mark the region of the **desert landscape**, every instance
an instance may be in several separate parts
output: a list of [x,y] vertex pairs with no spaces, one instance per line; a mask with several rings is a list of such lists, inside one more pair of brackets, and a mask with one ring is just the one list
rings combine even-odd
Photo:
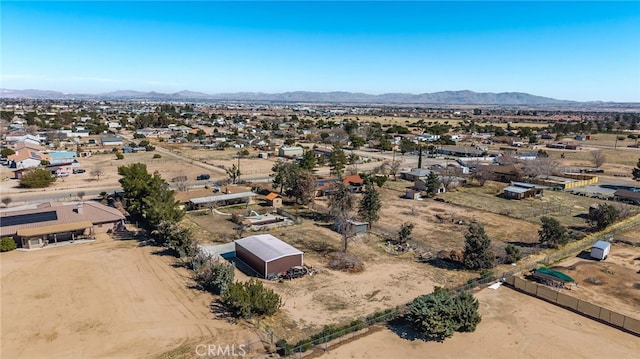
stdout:
[[179,347],[192,354],[198,343],[260,343],[254,329],[215,318],[209,307],[212,295],[193,288],[188,269],[172,267],[173,260],[156,247],[139,246],[136,240],[116,240],[103,233],[95,242],[27,252],[16,251],[2,254],[0,266],[1,272],[2,323],[1,328],[2,345],[0,354],[1,358],[68,358],[73,357],[96,358],[131,358],[158,357]]
[[427,342],[402,338],[398,333],[398,328],[381,328],[375,332],[329,351],[320,357],[337,359],[350,358],[420,358],[425,356],[442,358],[446,357],[459,358],[588,358],[596,357],[609,358],[635,358],[640,350],[640,338],[631,335],[506,287],[501,287],[496,290],[484,289],[474,294],[479,299],[482,321],[474,333],[458,333],[444,342]]

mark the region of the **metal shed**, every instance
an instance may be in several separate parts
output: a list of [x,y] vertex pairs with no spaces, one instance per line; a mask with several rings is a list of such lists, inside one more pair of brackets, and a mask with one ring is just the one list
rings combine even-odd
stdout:
[[269,234],[262,234],[246,237],[235,241],[235,246],[236,258],[247,264],[256,271],[264,278],[269,278],[284,273],[291,268],[295,266],[303,266],[303,252],[283,241]]

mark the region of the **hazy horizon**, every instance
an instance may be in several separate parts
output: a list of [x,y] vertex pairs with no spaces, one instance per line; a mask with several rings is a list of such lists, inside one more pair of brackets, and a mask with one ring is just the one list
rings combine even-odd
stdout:
[[400,93],[420,94],[444,91],[519,92],[562,100],[591,101],[640,102],[640,52],[636,41],[640,36],[640,2],[626,2],[315,2],[24,2],[2,1],[1,87],[11,89],[35,89],[77,94],[98,94],[121,90],[146,92],[173,93],[185,90],[210,94],[248,92],[276,93],[302,91],[317,92],[347,92],[371,94]]

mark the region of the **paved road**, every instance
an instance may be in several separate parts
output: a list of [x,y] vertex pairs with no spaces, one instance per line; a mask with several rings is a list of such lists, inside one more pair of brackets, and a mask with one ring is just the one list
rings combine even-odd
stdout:
[[55,190],[50,188],[27,192],[13,193],[9,196],[12,199],[11,206],[16,206],[36,202],[59,201],[74,201],[79,200],[78,195],[79,192],[84,192],[84,196],[83,199],[89,199],[98,197],[101,192],[111,193],[122,190],[121,187],[104,187],[102,188],[89,188],[85,189],[69,188]]

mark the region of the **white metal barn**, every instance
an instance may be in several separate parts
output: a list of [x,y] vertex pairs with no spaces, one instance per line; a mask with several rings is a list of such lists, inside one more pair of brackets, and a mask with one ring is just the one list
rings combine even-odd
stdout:
[[598,241],[592,246],[590,256],[595,259],[601,260],[605,260],[609,254],[610,253],[611,243],[604,241]]

